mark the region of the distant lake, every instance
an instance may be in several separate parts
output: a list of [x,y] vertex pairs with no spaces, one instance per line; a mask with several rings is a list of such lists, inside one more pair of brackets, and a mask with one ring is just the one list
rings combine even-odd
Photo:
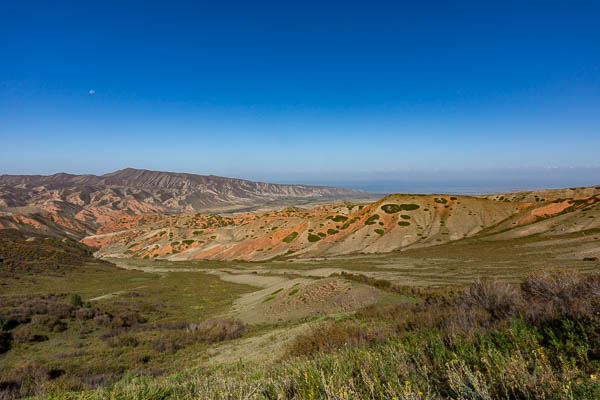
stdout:
[[579,168],[518,168],[475,171],[465,170],[415,171],[402,171],[361,174],[339,176],[324,171],[322,176],[307,176],[303,178],[266,180],[275,183],[301,184],[329,186],[363,190],[370,193],[378,194],[401,193],[412,193],[433,194],[431,193],[469,195],[575,187],[600,185],[600,167]]
[[[552,188],[542,184],[536,184],[534,183],[517,185],[499,184],[494,185],[489,183],[474,185],[445,183],[425,183],[421,184],[415,183],[387,182],[332,182],[330,183],[318,183],[327,186],[331,186],[363,190],[370,193],[384,194],[397,193],[410,193],[431,194],[435,193],[444,194],[476,195],[480,194],[499,193],[518,191],[538,190]],[[568,187],[569,185],[564,186],[556,186],[557,188],[562,187]]]
[[363,190],[370,193],[377,194],[405,193],[426,194],[431,194],[435,193],[444,194],[474,195],[536,190],[560,188],[566,188],[580,186],[592,186],[596,185],[600,182],[600,178],[597,182],[573,182],[573,180],[561,182],[555,182],[537,181],[509,183],[505,182],[469,182],[471,183],[459,182],[455,183],[449,182],[428,182],[424,183],[406,182],[380,181],[363,181],[299,182],[292,182],[312,185],[331,186],[343,188],[356,189]]

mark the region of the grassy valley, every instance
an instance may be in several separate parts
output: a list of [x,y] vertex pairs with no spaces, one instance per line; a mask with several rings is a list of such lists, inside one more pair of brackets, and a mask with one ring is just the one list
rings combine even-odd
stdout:
[[[597,194],[528,202],[435,195],[431,196],[393,195],[374,203],[322,205],[312,209],[290,208],[262,213],[165,215],[153,214],[118,219],[101,227],[96,235],[81,241],[39,237],[13,230],[1,230],[0,319],[0,397],[11,398],[34,396],[53,398],[145,398],[242,398],[257,399],[312,398],[347,399],[596,398],[599,394],[600,342],[597,337],[600,300]],[[191,249],[204,249],[195,242],[213,242],[212,249],[228,248],[226,239],[251,250],[248,254],[283,253],[275,257],[223,260],[219,257],[188,259]],[[353,235],[363,234],[363,251],[331,252]],[[404,244],[396,229],[427,233],[422,239]],[[279,246],[255,245],[271,235]],[[389,248],[377,243],[381,240],[397,244]]]

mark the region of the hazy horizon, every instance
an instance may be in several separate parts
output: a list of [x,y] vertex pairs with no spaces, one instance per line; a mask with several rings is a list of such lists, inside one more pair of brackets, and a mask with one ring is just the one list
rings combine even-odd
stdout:
[[[356,171],[352,174],[335,172],[326,174],[316,174],[306,175],[302,173],[261,175],[245,174],[233,176],[207,171],[178,171],[160,170],[164,172],[168,172],[223,176],[231,178],[282,184],[317,185],[363,190],[373,194],[406,193],[420,193],[477,194],[563,188],[585,186],[595,186],[600,184],[600,167],[568,168],[508,168],[477,170],[473,169],[370,171]],[[116,171],[51,171],[43,173],[24,174],[20,173],[6,173],[0,169],[0,175],[52,175],[57,173],[102,175]]]

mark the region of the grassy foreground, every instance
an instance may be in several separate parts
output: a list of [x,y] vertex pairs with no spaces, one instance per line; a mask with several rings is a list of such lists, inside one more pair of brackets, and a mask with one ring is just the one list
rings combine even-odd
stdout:
[[585,276],[570,274],[532,276],[519,285],[485,281],[477,281],[465,292],[451,298],[417,304],[372,306],[358,311],[354,317],[345,320],[323,323],[307,334],[299,336],[289,348],[287,359],[269,365],[239,364],[191,370],[156,378],[127,376],[109,387],[100,390],[68,394],[62,391],[60,379],[49,381],[41,388],[47,398],[94,399],[197,399],[280,399],[291,398],[326,399],[600,399],[600,382],[598,378],[600,363],[600,275]]

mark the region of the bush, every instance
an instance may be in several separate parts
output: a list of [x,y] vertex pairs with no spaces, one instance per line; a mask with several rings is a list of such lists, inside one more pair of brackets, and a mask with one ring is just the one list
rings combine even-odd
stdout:
[[348,217],[341,215],[336,215],[334,216],[328,216],[327,219],[329,219],[335,222],[345,222],[348,218]]
[[232,318],[219,317],[206,320],[199,324],[194,324],[190,325],[189,330],[193,332],[198,332],[202,340],[211,343],[238,338],[242,336],[245,330],[245,326],[241,320]]
[[29,325],[25,325],[20,327],[12,332],[12,336],[14,341],[18,343],[31,343],[47,341],[49,339],[46,335],[39,333],[35,330],[33,326]]
[[2,385],[13,389],[12,392],[15,397],[19,397],[32,396],[40,392],[42,385],[47,381],[59,377],[63,371],[50,369],[46,363],[35,361],[31,361],[16,368],[10,376],[10,380]]
[[382,205],[381,208],[385,213],[390,214],[396,213],[400,211],[401,211],[401,207],[399,205],[395,204],[384,204],[386,205]]
[[365,225],[372,225],[376,223],[374,222],[380,218],[381,217],[377,214],[373,214],[365,221]]
[[311,234],[309,234],[308,237],[308,241],[312,243],[316,242],[322,239],[321,238],[321,237],[317,235]]
[[282,241],[289,244],[290,243],[295,240],[298,235],[298,232],[291,232],[291,233],[286,236],[286,237],[282,239]]
[[0,354],[2,354],[9,351],[11,347],[12,336],[11,333],[7,332],[0,332]]
[[344,322],[323,323],[315,327],[308,333],[298,335],[286,348],[286,357],[309,355],[340,348],[354,346],[371,343],[385,339],[388,333],[384,328],[378,327],[374,327],[368,328],[354,322],[342,321]]
[[420,208],[420,206],[416,204],[401,204],[400,206],[400,210],[408,211],[412,211],[416,210]]
[[70,298],[70,302],[71,306],[78,308],[82,306],[83,306],[83,301],[80,295],[76,294],[72,294]]
[[110,347],[137,347],[139,343],[138,339],[134,336],[128,335],[120,335],[109,339],[108,340],[107,342]]
[[517,288],[507,283],[480,279],[475,281],[461,298],[461,300],[469,305],[484,308],[494,319],[501,319],[515,316],[521,305],[521,295]]

